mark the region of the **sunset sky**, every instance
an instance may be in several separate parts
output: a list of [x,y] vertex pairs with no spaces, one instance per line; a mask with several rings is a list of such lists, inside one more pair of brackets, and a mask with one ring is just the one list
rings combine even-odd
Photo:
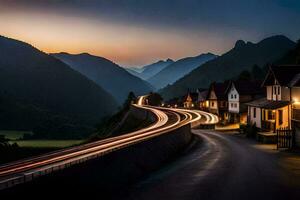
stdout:
[[25,41],[46,52],[62,52],[77,53],[86,52],[96,55],[105,57],[123,66],[141,66],[162,59],[172,58],[176,60],[183,57],[196,55],[207,52],[221,54],[230,49],[238,39],[256,42],[268,36],[276,34],[283,34],[294,40],[300,39],[300,1],[296,0],[196,0],[96,0],[91,1],[69,0],[62,1],[56,0],[51,1],[33,0],[0,0],[0,34],[9,37]]

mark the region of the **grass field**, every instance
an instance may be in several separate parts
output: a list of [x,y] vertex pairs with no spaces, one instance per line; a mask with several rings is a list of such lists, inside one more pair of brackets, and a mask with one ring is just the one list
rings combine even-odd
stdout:
[[0,130],[0,135],[5,135],[6,138],[10,140],[15,140],[22,139],[23,135],[26,134],[32,134],[32,132],[26,131],[18,131],[4,130]]
[[83,140],[15,140],[17,141],[12,141],[9,143],[16,143],[19,145],[17,146],[24,147],[41,148],[62,148],[71,146],[76,145],[77,145],[83,142]]

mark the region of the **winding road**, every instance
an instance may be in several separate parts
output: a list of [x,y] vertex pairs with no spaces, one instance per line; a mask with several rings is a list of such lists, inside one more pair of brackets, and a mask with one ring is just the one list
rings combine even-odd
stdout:
[[15,185],[30,181],[35,178],[47,174],[51,173],[54,171],[61,170],[67,167],[83,162],[87,160],[96,158],[111,152],[160,135],[179,128],[187,124],[192,124],[192,126],[202,124],[214,124],[219,121],[216,116],[206,112],[178,109],[156,107],[143,105],[143,100],[146,96],[142,96],[134,106],[140,109],[146,109],[153,113],[157,119],[155,122],[148,127],[126,134],[90,143],[53,152],[47,154],[18,161],[6,164],[0,166],[0,189],[3,189],[11,187]]
[[145,179],[133,187],[129,192],[122,196],[122,199],[150,200],[154,199],[195,200],[217,200],[221,199],[230,200],[257,200],[296,199],[300,199],[300,176],[299,172],[300,168],[299,164],[300,156],[296,157],[297,163],[298,168],[288,168],[284,167],[281,153],[277,153],[275,149],[270,149],[270,145],[265,145],[259,144],[254,141],[236,135],[221,133],[210,130],[192,130],[201,139],[187,152],[178,159]]

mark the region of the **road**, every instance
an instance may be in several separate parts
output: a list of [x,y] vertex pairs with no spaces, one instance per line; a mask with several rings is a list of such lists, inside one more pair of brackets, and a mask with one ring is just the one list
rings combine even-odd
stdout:
[[202,200],[212,200],[216,199],[234,200],[261,199],[265,200],[286,199],[300,199],[300,166],[298,161],[297,175],[292,172],[297,170],[283,167],[281,154],[274,150],[259,148],[264,146],[243,137],[230,135],[208,130],[194,130],[194,133],[199,136],[201,142],[196,144],[179,159],[166,166],[159,171],[150,175],[132,188],[129,192],[123,195],[122,199],[151,200],[155,199]]
[[0,189],[3,189],[32,180],[32,179],[79,163],[84,162],[89,159],[93,159],[108,153],[134,144],[160,135],[179,128],[187,124],[193,123],[212,124],[216,123],[218,121],[217,117],[211,114],[199,111],[193,111],[189,110],[144,106],[142,103],[144,97],[141,97],[137,105],[132,105],[139,108],[148,110],[156,116],[157,120],[150,126],[127,134],[98,141],[50,153],[43,155],[14,162],[6,164],[0,166]]

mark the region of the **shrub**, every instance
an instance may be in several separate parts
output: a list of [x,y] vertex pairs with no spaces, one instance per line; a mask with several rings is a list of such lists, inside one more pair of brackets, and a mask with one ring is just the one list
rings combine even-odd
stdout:
[[241,125],[240,128],[241,132],[246,135],[246,137],[252,138],[256,138],[256,137],[258,130],[255,123],[253,124]]

